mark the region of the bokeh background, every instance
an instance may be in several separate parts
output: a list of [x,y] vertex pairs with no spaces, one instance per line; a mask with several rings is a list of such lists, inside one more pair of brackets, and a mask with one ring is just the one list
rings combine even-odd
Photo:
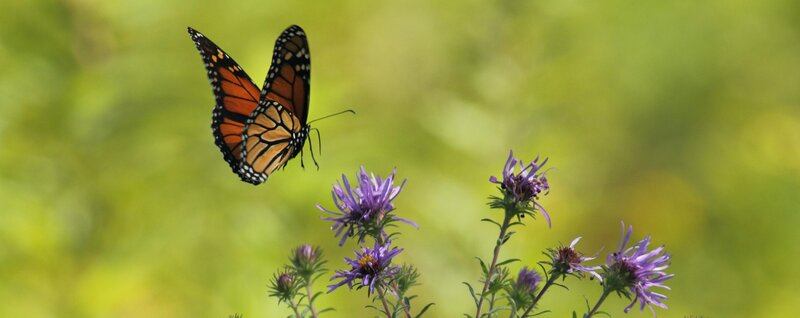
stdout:
[[[792,0],[746,1],[361,1],[178,1],[5,0],[0,5],[0,317],[223,317],[238,312],[247,317],[284,317],[290,312],[267,295],[267,282],[296,245],[307,242],[324,247],[332,269],[343,267],[355,244],[338,247],[314,203],[331,206],[329,188],[343,173],[352,176],[361,165],[384,176],[397,166],[398,176],[409,180],[396,202],[398,214],[419,223],[420,230],[403,227],[400,261],[416,264],[422,273],[419,299],[436,303],[427,317],[456,317],[475,311],[462,281],[476,282],[480,273],[474,256],[489,257],[496,232],[479,218],[499,215],[484,205],[495,189],[487,177],[499,173],[511,148],[528,160],[539,154],[550,158],[552,192],[541,201],[553,218],[552,230],[540,219],[532,222],[503,249],[503,256],[522,258],[511,270],[542,260],[541,250],[583,236],[581,250],[604,258],[618,243],[621,220],[634,226],[634,240],[648,234],[674,254],[667,310],[657,310],[659,317],[798,317],[800,235],[800,2]],[[311,119],[352,107],[359,113],[314,123],[322,132],[321,170],[300,168],[297,159],[258,188],[238,181],[214,145],[209,127],[213,99],[200,57],[185,30],[192,25],[219,44],[243,66],[260,87],[267,70],[275,38],[289,24],[299,24],[308,32],[312,54]],[[543,317],[565,317],[599,296],[597,282],[569,280],[570,291],[553,289],[540,305],[553,311]],[[342,289],[320,298],[319,305],[338,308],[326,317],[372,317],[365,292]],[[621,313],[628,302],[612,296],[603,308],[617,317],[652,317],[648,311]]]

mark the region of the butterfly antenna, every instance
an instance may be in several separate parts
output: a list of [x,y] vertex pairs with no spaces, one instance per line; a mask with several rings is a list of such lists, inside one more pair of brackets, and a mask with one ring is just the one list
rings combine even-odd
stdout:
[[351,109],[347,109],[347,110],[342,111],[315,119],[308,122],[308,124],[324,119],[335,116],[339,115],[350,112],[348,113],[356,114],[356,112],[355,111]]

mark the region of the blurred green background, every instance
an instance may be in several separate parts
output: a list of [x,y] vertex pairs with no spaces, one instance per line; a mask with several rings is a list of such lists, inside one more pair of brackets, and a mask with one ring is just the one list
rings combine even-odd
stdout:
[[[658,310],[659,317],[798,317],[800,235],[800,2],[792,0],[750,1],[389,1],[244,1],[237,3],[190,1],[5,1],[0,4],[0,309],[1,317],[224,317],[237,311],[248,317],[284,317],[290,312],[267,295],[268,278],[287,260],[290,249],[306,241],[324,247],[332,269],[342,267],[356,245],[338,247],[314,203],[331,207],[330,186],[344,173],[351,177],[361,165],[384,176],[394,168],[409,182],[397,200],[398,214],[420,223],[419,231],[406,226],[398,244],[406,248],[397,260],[416,264],[422,273],[419,299],[436,303],[427,317],[458,317],[474,310],[463,281],[476,282],[480,272],[473,256],[490,257],[495,228],[477,220],[499,214],[486,208],[486,197],[496,192],[488,177],[499,173],[511,148],[528,161],[538,154],[550,157],[552,193],[541,201],[553,218],[552,230],[540,219],[529,225],[503,249],[503,257],[519,257],[529,266],[542,259],[541,250],[583,236],[580,249],[603,259],[618,243],[621,219],[634,226],[634,240],[648,234],[674,254],[667,310]],[[213,99],[202,62],[185,29],[191,25],[207,35],[235,58],[261,87],[276,36],[291,23],[306,29],[312,50],[311,119],[352,107],[359,113],[314,123],[322,132],[321,170],[301,169],[296,159],[258,188],[239,181],[222,159],[209,130]],[[596,282],[570,280],[571,291],[555,289],[540,304],[553,312],[543,317],[564,317],[600,295]],[[342,289],[320,298],[319,306],[337,306],[327,317],[368,317],[366,292]],[[603,308],[617,317],[652,317],[650,311],[621,313],[628,302],[612,296]]]

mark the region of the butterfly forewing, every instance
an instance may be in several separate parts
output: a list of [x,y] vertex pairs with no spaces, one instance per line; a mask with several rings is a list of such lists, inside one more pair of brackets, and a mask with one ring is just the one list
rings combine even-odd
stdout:
[[263,182],[276,170],[284,166],[288,160],[296,156],[301,150],[308,132],[307,119],[309,100],[310,76],[310,51],[305,33],[299,26],[293,25],[286,29],[276,41],[272,63],[263,87],[261,91],[259,107],[251,114],[243,138],[246,146],[242,150],[242,164],[239,173],[246,181],[256,184]]
[[242,142],[242,133],[247,120],[252,113],[258,106],[260,91],[245,72],[232,58],[209,39],[199,32],[191,28],[187,28],[189,33],[202,57],[205,64],[208,76],[211,83],[216,102],[212,117],[212,129],[216,144],[223,154],[225,160],[234,172],[238,173],[241,160]]
[[261,92],[261,99],[275,101],[288,108],[292,115],[296,116],[302,124],[306,124],[309,101],[310,77],[310,53],[307,39],[304,30],[298,26],[294,25],[286,29],[276,41],[271,66]]

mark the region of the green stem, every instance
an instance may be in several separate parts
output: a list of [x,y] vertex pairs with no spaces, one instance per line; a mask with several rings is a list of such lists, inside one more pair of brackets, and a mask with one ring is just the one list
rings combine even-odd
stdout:
[[488,307],[489,316],[487,317],[491,318],[492,317],[492,313],[491,313],[494,307],[495,302],[496,294],[493,293],[489,301],[489,309]]
[[521,317],[524,318],[528,316],[528,315],[532,310],[547,290],[555,281],[560,275],[557,273],[554,274],[553,273],[543,287],[541,291],[537,294],[532,303],[523,314]]
[[297,305],[293,302],[293,299],[291,299],[290,301],[289,299],[289,304],[293,311],[296,317],[299,318],[301,317],[299,312],[298,309]]
[[318,318],[317,314],[313,306],[313,296],[311,288],[311,281],[307,281],[306,284],[306,289],[308,300],[309,308],[313,318]]
[[600,306],[608,295],[610,294],[611,290],[609,289],[604,289],[604,291],[600,298],[594,307],[585,315],[584,314],[584,318],[589,318],[593,316],[599,308]]
[[391,286],[391,287],[394,292],[394,294],[398,296],[398,304],[402,307],[407,318],[411,318],[412,316],[410,312],[410,305],[408,306],[407,307],[403,299],[404,296],[399,294],[399,288],[396,282],[393,282]]
[[379,297],[384,308],[386,314],[388,318],[392,318],[392,313],[390,309],[387,301],[385,297],[385,292],[383,288],[379,286],[378,291]]
[[500,250],[511,220],[514,214],[506,212],[505,217],[502,225],[500,231],[496,245],[494,249],[493,258],[487,274],[484,285],[481,292],[479,300],[477,306],[476,314],[474,318],[481,318],[481,313],[483,301],[488,287],[491,282],[493,273],[494,273]]
[[[398,300],[405,313],[406,317],[411,318],[410,310],[404,303],[402,299],[397,290],[396,282],[393,288],[394,292],[398,295]],[[391,318],[388,307],[388,303],[385,298],[385,292],[379,288],[379,294],[385,310],[390,317]],[[378,245],[383,246],[384,244],[384,240],[380,233],[377,237],[373,237]],[[388,286],[391,287],[393,286]]]

